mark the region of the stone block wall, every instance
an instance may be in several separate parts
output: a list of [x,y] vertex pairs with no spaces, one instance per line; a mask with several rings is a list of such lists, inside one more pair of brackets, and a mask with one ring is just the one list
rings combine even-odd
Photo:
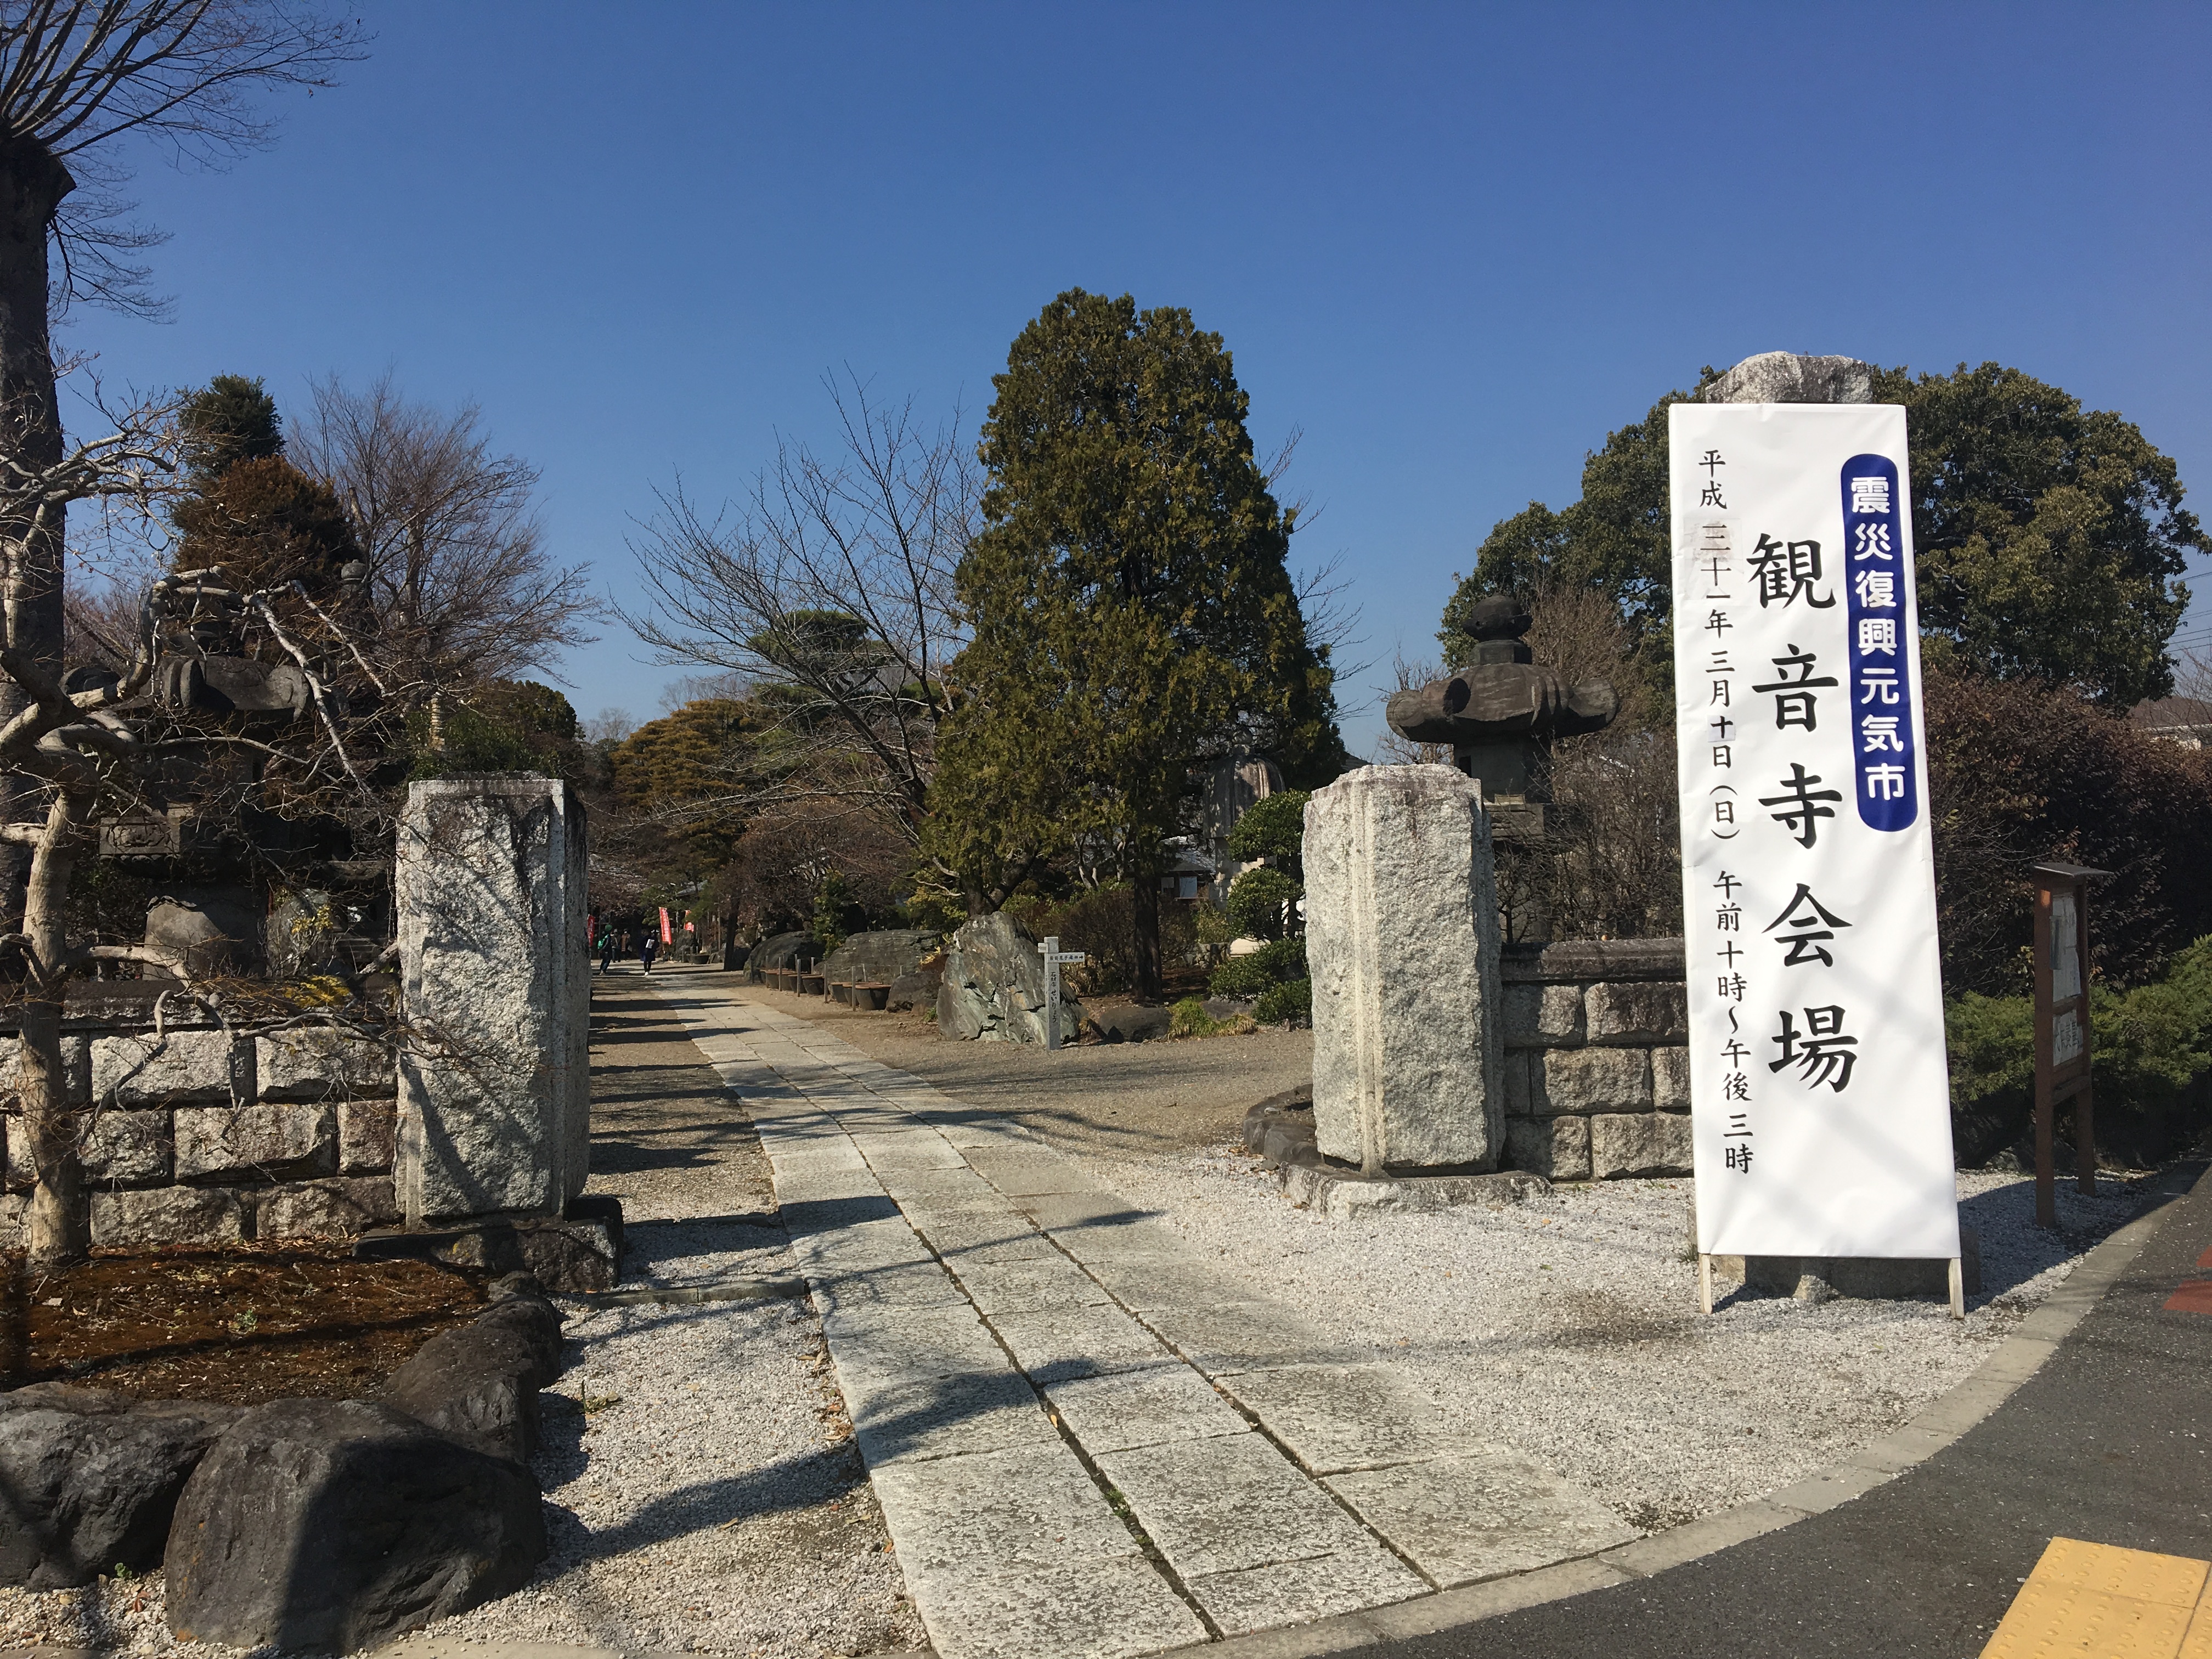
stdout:
[[[216,1027],[168,1020],[158,1039],[143,1000],[119,996],[67,1022],[64,1042],[66,1072],[76,1101],[101,1103],[83,1148],[94,1245],[137,1247],[300,1237],[345,1237],[398,1219],[393,1179],[397,1082],[393,1057],[381,1044],[321,1027],[235,1037]],[[14,1085],[16,1039],[0,1041],[0,1248],[17,1244],[32,1173]]]
[[1507,1165],[1563,1181],[1687,1175],[1692,1160],[1684,948],[1680,940],[1571,941],[1507,945],[1501,957]]

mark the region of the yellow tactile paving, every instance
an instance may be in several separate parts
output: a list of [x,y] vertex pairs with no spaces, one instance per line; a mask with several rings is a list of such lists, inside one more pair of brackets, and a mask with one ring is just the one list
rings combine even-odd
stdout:
[[1982,1655],[1989,1659],[2212,1659],[2212,1600],[2207,1594],[2212,1563],[2060,1538],[2053,1539]]

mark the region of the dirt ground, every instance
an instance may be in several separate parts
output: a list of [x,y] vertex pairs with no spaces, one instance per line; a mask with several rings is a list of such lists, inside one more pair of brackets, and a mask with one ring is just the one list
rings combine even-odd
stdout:
[[484,1299],[480,1275],[420,1262],[355,1262],[346,1244],[291,1242],[137,1253],[98,1251],[88,1264],[46,1275],[29,1272],[19,1254],[4,1258],[5,1286],[0,1293],[0,1387],[64,1380],[149,1398],[194,1398],[249,1404],[289,1397],[373,1397],[388,1376],[433,1333],[474,1316]]
[[1071,1047],[1052,1054],[1039,1047],[1005,1042],[962,1042],[940,1038],[934,1023],[915,1013],[860,1012],[817,998],[742,985],[742,975],[678,967],[656,970],[722,988],[738,988],[745,998],[808,1019],[884,1063],[912,1073],[984,1112],[1011,1117],[1042,1137],[1075,1151],[1140,1157],[1236,1139],[1246,1109],[1263,1098],[1311,1082],[1311,1031],[1266,1030],[1243,1036]]

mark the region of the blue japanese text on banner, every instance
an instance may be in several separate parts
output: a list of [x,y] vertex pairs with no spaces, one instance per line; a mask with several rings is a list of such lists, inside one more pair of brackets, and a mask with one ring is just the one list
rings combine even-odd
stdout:
[[1917,812],[1913,693],[1909,673],[1910,653],[1899,648],[1908,615],[1898,552],[1904,540],[1899,522],[1903,504],[1896,465],[1886,456],[1860,453],[1845,463],[1841,474],[1849,577],[1850,659],[1858,814],[1875,830],[1896,831],[1913,824]]

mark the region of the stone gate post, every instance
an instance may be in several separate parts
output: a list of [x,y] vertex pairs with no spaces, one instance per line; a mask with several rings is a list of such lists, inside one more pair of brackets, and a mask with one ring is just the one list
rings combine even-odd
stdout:
[[1501,957],[1491,830],[1477,781],[1449,766],[1363,767],[1315,793],[1306,809],[1304,844],[1308,957],[1313,985],[1314,1110],[1317,1151],[1370,1175],[1495,1169],[1504,1146]]
[[563,781],[494,775],[439,779],[412,784],[398,836],[395,885],[404,1012],[411,1033],[398,1066],[399,1110],[395,1164],[397,1199],[409,1226],[481,1215],[556,1215],[583,1188],[589,1164],[588,963],[585,952],[586,843],[584,809]]

